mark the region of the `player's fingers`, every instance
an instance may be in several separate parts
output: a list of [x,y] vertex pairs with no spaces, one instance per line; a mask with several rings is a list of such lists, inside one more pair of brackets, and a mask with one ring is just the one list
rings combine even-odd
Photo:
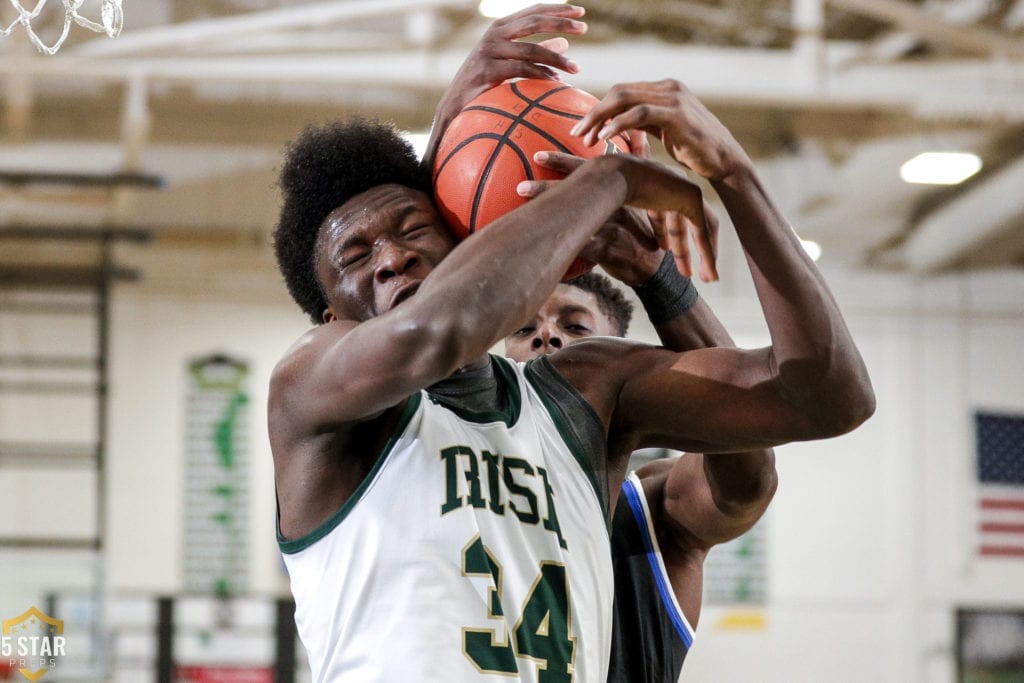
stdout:
[[648,209],[646,212],[651,229],[652,234],[657,243],[659,231],[664,232],[664,212],[655,210]]
[[534,154],[534,161],[545,168],[564,174],[569,174],[583,164],[586,160],[581,157],[559,152],[549,151],[541,151]]
[[571,5],[536,5],[496,21],[491,27],[490,32],[507,40],[514,40],[537,34],[583,35],[587,32],[588,25],[579,19],[586,13],[582,7]]
[[[533,63],[547,65],[571,73],[576,73],[580,70],[577,63],[565,56],[565,50],[561,51],[550,49],[540,44],[516,41],[512,42],[500,41],[490,47],[486,52],[489,59],[498,61],[505,60],[510,64],[521,63]],[[566,49],[568,49],[568,44],[566,40]]]
[[[583,164],[587,160],[573,155],[551,151],[542,151],[534,154],[534,161],[544,167],[562,174],[567,175]],[[516,190],[519,195],[529,197],[537,196],[550,187],[552,183],[557,181],[534,181],[524,181],[518,184]]]
[[508,68],[503,70],[507,74],[500,79],[503,81],[513,78],[524,78],[560,81],[561,77],[558,72],[549,67],[537,64],[522,62],[508,62]]
[[607,252],[610,240],[609,234],[609,230],[614,230],[615,226],[611,224],[605,224],[598,232],[595,236],[591,237],[579,254],[580,258],[593,262],[600,263]]
[[619,210],[617,223],[642,247],[648,249],[655,249],[659,246],[655,236],[654,224],[650,216],[650,212],[632,207],[624,207]]
[[706,202],[705,207],[705,220],[699,222],[691,220],[687,221],[688,227],[698,254],[700,258],[700,280],[707,283],[718,281],[718,270],[716,249],[718,226],[718,219],[714,217],[714,213]]
[[708,226],[709,238],[713,254],[717,263],[719,236],[719,220],[717,214],[705,200],[704,207],[705,214],[708,220]]
[[667,120],[667,115],[671,112],[668,108],[648,103],[643,103],[630,108],[606,120],[601,127],[591,128],[583,138],[585,144],[593,144],[632,129],[647,131],[660,135],[662,126]]
[[719,280],[719,274],[717,268],[718,245],[719,229],[719,220],[713,209],[705,201],[704,206],[707,223],[706,227],[711,253],[711,257],[708,263],[707,274],[709,279],[704,281],[715,281]]
[[540,195],[558,181],[542,180],[529,180],[527,181],[521,181],[516,187],[517,194],[523,197],[532,198]]
[[672,252],[675,263],[680,273],[688,277],[692,277],[692,270],[690,252],[690,246],[686,226],[687,221],[682,215],[674,211],[668,211],[663,214],[663,219],[665,234],[665,240],[661,247]]
[[543,48],[559,54],[565,54],[569,46],[569,41],[562,36],[557,37],[541,41],[536,45]]
[[593,140],[589,144],[596,140],[596,133],[601,130],[607,121],[634,107],[644,105],[663,105],[668,104],[667,99],[655,84],[649,83],[616,84],[572,129],[572,134],[583,136],[585,140]]
[[645,158],[650,158],[650,146],[645,132],[641,130],[631,130],[629,133],[629,143],[632,153]]
[[582,6],[560,3],[537,3],[499,19],[494,22],[495,25],[513,22],[525,17],[541,14],[578,18],[584,16],[586,10]]

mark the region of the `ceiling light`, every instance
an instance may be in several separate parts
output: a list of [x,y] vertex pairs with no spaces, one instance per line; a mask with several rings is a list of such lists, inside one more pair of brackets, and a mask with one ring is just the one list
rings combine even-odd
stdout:
[[821,246],[815,241],[800,239],[801,243],[804,249],[811,259],[816,262],[819,260],[822,252]]
[[[506,16],[535,4],[535,0],[481,0],[479,7],[479,13],[484,16],[490,18],[498,18]],[[553,0],[557,4],[564,4],[567,0]]]
[[900,169],[900,176],[906,183],[942,185],[954,185],[962,182],[976,173],[981,169],[982,165],[981,159],[976,155],[970,153],[954,152],[924,152],[904,163]]

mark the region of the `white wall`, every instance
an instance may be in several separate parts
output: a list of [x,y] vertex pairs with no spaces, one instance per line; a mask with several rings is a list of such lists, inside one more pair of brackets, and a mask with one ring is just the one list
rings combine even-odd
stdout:
[[192,270],[217,264],[195,264],[188,253],[173,255],[181,269],[180,280],[166,270],[139,285],[118,286],[113,309],[109,510],[110,583],[114,591],[176,592],[182,589],[183,479],[185,417],[188,361],[218,351],[249,362],[249,437],[252,480],[250,484],[250,587],[254,593],[277,594],[287,589],[274,534],[275,511],[272,464],[266,430],[266,397],[270,374],[276,361],[308,325],[284,292],[283,285],[268,297],[261,274],[251,273],[251,288],[229,267],[206,284],[209,274]]
[[[976,561],[972,556],[973,466],[972,413],[979,408],[1024,412],[1024,273],[997,273],[924,279],[839,269],[823,264],[868,363],[878,398],[878,413],[856,433],[824,442],[792,445],[777,449],[781,488],[769,512],[769,597],[763,629],[736,630],[718,625],[729,609],[706,609],[685,672],[688,680],[739,681],[953,681],[953,611],[957,605],[1024,605],[1024,562]],[[185,364],[195,356],[222,350],[250,361],[252,472],[251,586],[256,594],[275,595],[287,590],[275,544],[272,470],[263,417],[268,377],[275,361],[307,325],[263,259],[247,270],[234,258],[225,264],[155,247],[125,257],[143,263],[149,275],[143,283],[120,285],[115,292],[109,462],[109,581],[115,592],[175,592],[181,587],[181,523]],[[700,288],[743,345],[762,345],[767,339],[746,275],[728,275],[725,282]],[[746,273],[734,251],[724,257],[724,272]],[[651,330],[638,322],[634,334],[647,337]]]
[[[718,623],[734,610],[719,608],[705,610],[683,680],[746,681],[952,681],[955,673],[954,617],[957,606],[1024,606],[1024,561],[977,560],[973,555],[975,513],[973,414],[979,408],[1024,413],[1024,273],[995,273],[915,279],[904,276],[841,270],[822,264],[870,370],[877,397],[878,410],[871,420],[851,434],[828,441],[794,444],[777,449],[780,487],[770,510],[769,595],[763,628],[735,629]],[[750,282],[743,277],[720,285],[703,285],[702,290],[744,344],[763,344],[768,337],[743,294]]]

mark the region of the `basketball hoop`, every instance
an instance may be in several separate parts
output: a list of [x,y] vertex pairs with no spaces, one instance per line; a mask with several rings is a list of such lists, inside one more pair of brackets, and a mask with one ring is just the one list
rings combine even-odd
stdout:
[[105,33],[110,37],[115,37],[120,34],[123,26],[123,17],[122,0],[101,0],[101,24],[81,16],[78,11],[86,0],[61,0],[64,10],[63,30],[60,36],[52,46],[47,46],[32,28],[32,20],[39,16],[47,0],[38,0],[34,8],[30,10],[20,4],[20,0],[9,0],[19,15],[7,28],[0,27],[0,37],[8,36],[18,24],[23,25],[31,41],[38,50],[48,55],[56,54],[68,35],[72,22],[93,31]]

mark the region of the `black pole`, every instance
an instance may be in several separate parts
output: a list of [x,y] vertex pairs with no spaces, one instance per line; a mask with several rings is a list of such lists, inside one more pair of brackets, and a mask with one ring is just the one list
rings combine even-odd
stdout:
[[174,656],[173,649],[174,625],[174,599],[170,597],[159,597],[158,602],[158,619],[156,632],[157,640],[156,683],[173,683]]
[[106,545],[107,514],[106,454],[108,440],[110,325],[110,306],[113,260],[113,243],[111,234],[105,232],[101,241],[100,270],[96,293],[97,299],[97,389],[96,424],[97,435],[96,462],[96,535],[98,548],[102,553]]
[[276,602],[276,650],[274,679],[276,683],[294,683],[296,670],[296,629],[294,617],[295,611],[295,602],[289,598],[279,598]]

